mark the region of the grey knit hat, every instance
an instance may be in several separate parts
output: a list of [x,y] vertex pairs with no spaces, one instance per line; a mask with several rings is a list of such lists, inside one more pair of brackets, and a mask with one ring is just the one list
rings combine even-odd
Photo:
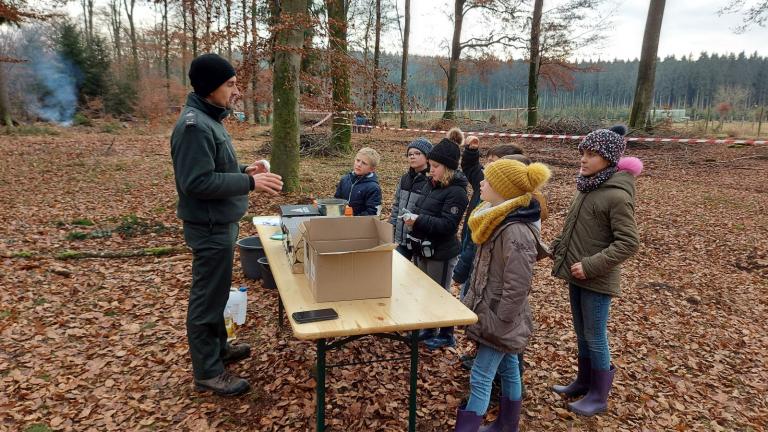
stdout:
[[607,129],[599,129],[589,133],[581,142],[578,146],[579,151],[590,150],[599,154],[610,163],[611,166],[615,166],[623,154],[626,148],[624,136],[628,129],[622,125],[617,125]]
[[413,141],[409,144],[406,150],[407,155],[408,150],[412,148],[419,150],[422,154],[426,155],[432,150],[433,146],[430,141],[423,137],[419,137]]

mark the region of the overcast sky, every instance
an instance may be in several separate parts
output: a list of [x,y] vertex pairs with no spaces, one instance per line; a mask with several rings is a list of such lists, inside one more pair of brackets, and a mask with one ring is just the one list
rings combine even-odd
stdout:
[[[695,59],[703,50],[712,53],[724,53],[745,51],[748,55],[756,51],[763,56],[768,56],[768,28],[754,26],[743,34],[736,34],[733,29],[742,22],[739,14],[719,16],[716,11],[730,0],[667,0],[658,54],[662,58],[669,55],[681,56],[693,54]],[[645,22],[647,15],[649,0],[605,0],[603,13],[612,12],[612,27],[605,31],[606,39],[601,46],[594,46],[577,54],[578,58],[633,59],[640,55]],[[452,23],[447,13],[453,10],[453,0],[411,0],[412,12],[410,50],[413,54],[449,56],[448,46],[452,33]],[[400,38],[396,25],[384,37],[384,49],[390,52],[401,50]],[[145,1],[136,5],[143,10],[138,13],[145,25],[151,25],[157,17],[149,11]],[[474,24],[471,14],[464,24],[463,35],[464,40],[474,32],[482,34],[483,28]],[[80,2],[74,1],[66,4],[72,16],[80,13]],[[544,0],[545,10],[564,0]],[[404,0],[396,0],[401,15],[404,7]],[[105,4],[105,0],[96,0],[97,5]]]
[[[749,54],[756,51],[763,56],[768,56],[768,28],[755,26],[743,34],[735,34],[733,29],[741,23],[741,17],[737,15],[718,16],[717,10],[729,0],[667,0],[666,5],[658,54],[661,58],[673,54],[679,57],[693,53],[695,58],[703,51],[720,53],[745,51]],[[613,27],[605,33],[607,37],[600,52],[583,52],[578,56],[594,58],[597,54],[604,59],[632,59],[640,56],[644,28],[649,4],[649,0],[606,0],[605,11],[613,11]],[[440,47],[450,40],[452,30],[450,21],[443,11],[435,11],[448,5],[444,0],[412,0],[412,16],[411,51],[420,54],[434,54],[439,51],[447,55],[447,49]],[[558,0],[544,0],[545,10]],[[399,0],[401,12],[405,1]],[[448,6],[444,10],[453,10]]]

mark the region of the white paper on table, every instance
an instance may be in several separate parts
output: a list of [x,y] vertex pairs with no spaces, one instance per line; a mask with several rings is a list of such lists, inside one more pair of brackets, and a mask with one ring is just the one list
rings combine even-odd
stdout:
[[280,218],[278,217],[271,217],[267,218],[259,217],[253,217],[252,221],[254,225],[277,226],[281,225],[280,224]]

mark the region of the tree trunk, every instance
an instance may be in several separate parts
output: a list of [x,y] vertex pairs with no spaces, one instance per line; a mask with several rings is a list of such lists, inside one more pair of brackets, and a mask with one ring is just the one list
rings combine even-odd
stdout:
[[257,21],[256,14],[257,2],[256,0],[252,0],[251,7],[252,7],[251,16],[251,45],[250,54],[252,65],[251,85],[252,89],[252,101],[253,119],[256,124],[260,124],[259,111],[258,107],[257,92],[258,76],[260,69],[257,47],[258,34],[257,33]]
[[196,0],[183,0],[183,1],[189,1],[191,20],[192,46],[193,58],[198,57],[198,50],[197,27],[197,21]]
[[[131,69],[129,73],[130,78],[136,82],[138,81],[139,75],[139,63],[137,41],[134,14],[135,0],[129,0],[124,0],[124,4],[129,22],[129,33],[131,45],[132,62]],[[129,1],[130,1],[130,8],[129,5]]]
[[381,0],[376,0],[375,44],[374,47],[374,62],[373,73],[372,96],[372,122],[375,126],[378,124],[379,114],[378,102],[379,76],[380,48],[381,24]]
[[83,12],[84,33],[86,45],[90,45],[94,35],[93,22],[93,18],[94,0],[81,0],[81,5]]
[[[312,26],[307,26],[304,33],[303,52],[302,57],[301,72],[307,76],[315,76],[317,58],[314,51],[313,42],[316,33]],[[317,96],[314,86],[310,83],[304,82],[300,87],[301,93],[313,97]],[[308,2],[307,14],[312,18],[315,14],[312,8],[311,2]]]
[[10,107],[8,101],[7,84],[5,70],[5,64],[0,61],[0,125],[4,126],[7,128],[12,128],[13,125],[10,113]]
[[232,59],[232,37],[231,22],[231,18],[232,0],[225,0],[226,16],[226,23],[227,51],[228,59],[231,63]]
[[346,0],[325,0],[328,15],[329,41],[333,65],[331,78],[332,82],[333,118],[331,140],[331,146],[333,150],[346,153],[352,150],[350,142],[351,136],[351,130],[350,117],[348,112],[350,95],[349,72],[347,48],[347,7]]
[[400,128],[407,128],[406,112],[407,102],[407,79],[408,61],[409,43],[410,21],[410,0],[405,0],[405,24],[403,34],[403,50],[401,67],[400,94]]
[[462,46],[460,45],[465,0],[455,0],[454,23],[454,30],[452,40],[447,83],[445,111],[443,115],[443,119],[451,119],[455,118],[455,114],[457,99],[458,75],[459,60]]
[[650,127],[650,123],[646,124],[647,113],[651,105],[653,95],[658,46],[660,37],[660,33],[665,5],[665,0],[651,0],[646,23],[643,41],[641,56],[638,68],[638,74],[634,99],[630,115],[629,127],[634,128],[642,126]]
[[121,18],[122,3],[118,0],[110,0],[108,7],[110,15],[110,21],[111,31],[114,39],[115,55],[118,64],[122,64],[122,54],[121,31],[122,27]]
[[211,34],[211,30],[213,14],[213,0],[205,0],[205,24],[204,43],[203,48],[205,52],[210,52],[212,47]]
[[[366,22],[364,34],[363,61],[366,73],[369,69],[370,40],[371,28],[375,19],[373,16],[374,13],[369,6]],[[369,103],[369,92],[370,88],[367,84],[362,87],[363,97],[363,110],[367,111],[371,106]]]
[[543,5],[543,0],[535,0],[531,25],[530,48],[530,59],[528,83],[528,114],[527,127],[530,131],[537,126],[538,116],[538,88],[539,70],[541,62],[540,47],[540,33]]
[[165,80],[166,94],[168,103],[170,103],[171,98],[170,95],[170,43],[168,17],[168,0],[163,0],[163,26],[164,48],[164,58]]
[[182,83],[186,91],[187,83],[187,74],[186,70],[187,58],[187,32],[188,28],[187,23],[187,4],[185,0],[182,0],[180,4],[181,9],[182,23],[181,46],[181,61]]
[[[249,32],[248,22],[249,18],[248,13],[248,4],[247,0],[242,0],[241,4],[242,12],[243,34],[243,43],[241,47],[241,52],[245,66],[253,74],[253,62],[250,57],[248,45],[248,30]],[[243,91],[243,109],[245,117],[248,122],[252,122],[249,100],[250,96],[250,83],[248,81],[242,83]]]
[[283,190],[287,192],[297,191],[299,187],[299,78],[301,63],[300,51],[304,39],[303,29],[296,25],[292,18],[306,13],[306,0],[284,0],[281,2],[280,19],[281,23],[291,23],[289,27],[281,28],[276,35],[276,43],[280,48],[275,54],[273,85],[274,117],[272,132],[272,148],[271,161],[274,172],[281,175],[284,183]]

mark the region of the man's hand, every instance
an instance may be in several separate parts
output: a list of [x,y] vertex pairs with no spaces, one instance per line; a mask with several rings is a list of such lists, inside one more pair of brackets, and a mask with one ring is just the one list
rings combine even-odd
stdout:
[[257,174],[266,173],[270,171],[270,163],[266,160],[262,159],[262,160],[257,161],[252,164],[245,169],[245,173],[249,175],[253,176]]
[[581,262],[577,262],[572,265],[570,269],[572,276],[578,279],[584,280],[587,279],[583,269],[582,263]]
[[475,150],[479,148],[479,139],[477,136],[471,135],[466,138],[466,144],[469,149],[471,149]]
[[273,173],[265,172],[252,175],[255,184],[254,191],[266,192],[272,195],[278,195],[282,189],[283,183],[280,176]]

